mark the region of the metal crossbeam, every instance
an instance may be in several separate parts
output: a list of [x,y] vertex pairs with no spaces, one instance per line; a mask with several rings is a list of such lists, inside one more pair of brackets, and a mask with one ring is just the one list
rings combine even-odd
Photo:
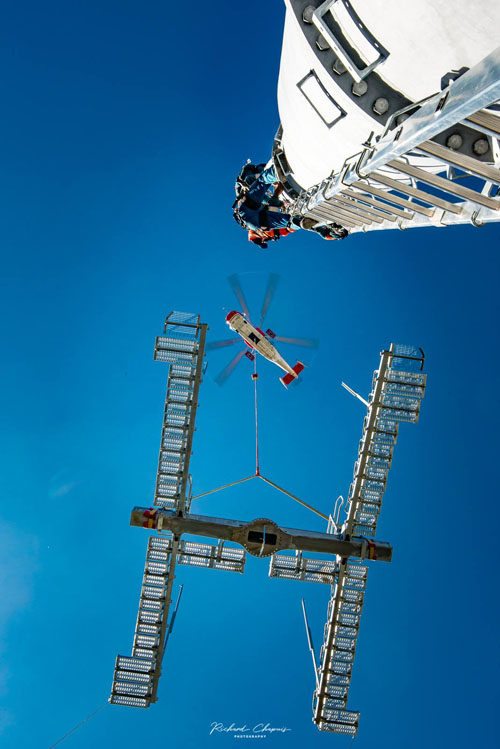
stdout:
[[[370,179],[391,189],[411,196],[421,201],[458,215],[462,213],[462,205],[458,203],[452,203],[444,199],[396,179],[397,173],[391,172],[392,177],[384,173],[375,171],[370,175]],[[387,199],[392,199],[392,194],[388,194]],[[413,204],[413,211],[417,209]]]
[[346,196],[345,191],[343,191],[336,195],[336,201],[346,205],[352,210],[360,211],[364,215],[368,217],[376,217],[381,224],[383,220],[396,221],[396,216],[391,215],[389,211],[389,206],[386,206],[385,211],[381,211],[376,207],[376,201],[372,201],[371,205],[366,205],[360,201],[357,195],[353,198],[348,195]]
[[495,167],[476,159],[441,145],[432,141],[426,141],[419,146],[417,150],[427,154],[438,158],[445,163],[458,168],[494,183],[500,186],[500,170]]
[[[178,538],[184,533],[226,540],[240,544],[256,556],[263,557],[278,551],[288,549],[360,558],[366,554],[366,540],[355,535],[347,539],[345,534],[333,534],[292,528],[278,527],[273,521],[266,519],[257,519],[250,522],[190,514],[181,516],[172,511],[139,507],[134,507],[131,514],[130,525],[137,527],[170,531]],[[384,541],[370,542],[370,552],[373,558],[390,562],[392,555],[392,546]],[[253,542],[264,545],[262,553],[252,547]]]
[[397,159],[388,161],[388,166],[398,171],[415,178],[421,183],[425,183],[455,196],[482,206],[495,210],[500,210],[500,201],[489,197],[453,181],[437,175]]
[[[412,214],[409,216],[402,216],[402,218],[412,219],[414,211],[430,218],[434,215],[434,209],[426,207],[412,201],[376,187],[368,182],[358,180],[353,183],[352,187],[362,191],[361,193],[354,193],[359,195],[360,199],[364,200],[363,193],[367,192],[389,202],[390,206],[393,204],[407,209],[406,212]],[[398,190],[400,188],[396,186]]]
[[366,223],[371,223],[362,220],[358,217],[353,216],[336,209],[329,204],[323,203],[322,205],[316,206],[305,215],[318,218],[318,221],[337,222],[347,226],[357,226],[362,227]]
[[480,111],[468,116],[465,121],[466,124],[491,137],[500,137],[500,117],[492,113],[484,111]]
[[[345,189],[340,192],[340,195],[344,195],[352,198],[357,201],[360,201],[376,208],[381,212],[392,214],[394,218],[398,217],[402,218],[411,219],[413,216],[410,211],[401,210],[390,203],[379,201],[368,196],[349,189]],[[386,199],[388,198],[382,191],[382,197]],[[402,201],[404,205],[406,201]]]

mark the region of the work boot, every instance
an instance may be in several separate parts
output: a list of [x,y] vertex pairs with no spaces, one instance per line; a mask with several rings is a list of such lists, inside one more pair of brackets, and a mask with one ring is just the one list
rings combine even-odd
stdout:
[[308,230],[312,230],[315,225],[317,224],[317,220],[311,218],[305,217],[303,217],[300,221],[300,225],[302,229]]

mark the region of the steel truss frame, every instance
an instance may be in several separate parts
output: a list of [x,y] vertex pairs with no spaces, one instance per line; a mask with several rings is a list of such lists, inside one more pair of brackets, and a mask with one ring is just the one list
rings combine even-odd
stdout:
[[[117,655],[110,699],[111,704],[145,708],[156,701],[165,648],[172,629],[180,597],[169,620],[176,565],[187,565],[244,573],[246,551],[257,557],[270,557],[269,577],[331,585],[331,591],[323,644],[317,668],[310,630],[306,621],[307,634],[315,670],[313,719],[320,730],[356,735],[360,713],[347,710],[347,700],[368,571],[364,560],[390,561],[393,552],[390,544],[375,540],[376,528],[400,422],[417,423],[426,384],[426,375],[422,372],[424,357],[420,349],[395,344],[381,353],[380,366],[374,373],[370,396],[366,401],[349,388],[367,407],[357,459],[345,509],[346,519],[342,526],[338,521],[341,506],[337,500],[333,514],[328,517],[264,477],[259,473],[207,493],[212,493],[252,478],[260,478],[328,521],[326,533],[279,527],[272,520],[261,518],[248,522],[195,515],[190,512],[191,497],[189,467],[199,390],[202,379],[207,326],[196,316],[175,312],[167,317],[163,335],[156,339],[154,359],[170,363],[154,503],[152,508],[137,507],[132,510],[131,524],[160,532],[149,538],[137,619],[131,656]],[[182,540],[183,533],[215,539],[215,543],[200,543]],[[303,552],[324,554],[328,559],[307,557]],[[286,549],[295,550],[295,556],[281,554]]]
[[[375,371],[352,482],[349,491],[345,522],[342,528],[345,537],[350,538],[352,534],[374,538],[395,445],[397,441],[399,422],[417,423],[426,385],[426,375],[422,371],[424,360],[423,352],[412,347],[392,344],[389,350],[382,352],[379,368]],[[368,572],[368,567],[345,558],[337,557],[338,568],[329,603],[319,666],[316,677],[317,685],[313,699],[313,719],[320,730],[356,736],[360,713],[347,710],[347,701]]]
[[[170,363],[164,414],[154,504],[159,507],[168,507],[181,516],[189,506],[189,467],[198,401],[199,388],[201,384],[207,327],[198,316],[180,312],[172,312],[166,318],[163,335],[156,338],[154,360]],[[167,637],[168,618],[177,561],[182,564],[183,550],[178,537],[173,536],[168,549],[158,544],[164,539],[149,538],[148,547],[131,658],[117,655],[109,703],[143,708],[156,701],[158,685]]]

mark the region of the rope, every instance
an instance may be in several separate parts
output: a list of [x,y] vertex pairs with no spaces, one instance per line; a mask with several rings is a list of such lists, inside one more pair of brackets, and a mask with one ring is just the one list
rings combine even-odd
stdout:
[[310,505],[281,487],[270,480],[259,474],[259,478],[261,479],[281,492],[294,500],[307,508],[324,519],[328,521],[328,516],[322,513]]
[[257,360],[255,357],[254,364],[254,373],[253,380],[254,378],[255,398],[255,427],[256,449],[256,476],[260,476],[259,455],[258,429],[258,412],[257,389],[258,374],[257,371]]
[[109,704],[106,702],[74,727],[68,732],[48,748],[51,749],[55,747],[77,730],[79,728],[100,712],[105,707]]
[[222,490],[247,481],[256,477],[259,474],[252,474],[254,475],[239,480],[206,492],[199,494],[191,499],[194,500],[208,495]]
[[258,421],[258,408],[257,385],[258,378],[257,365],[257,361],[255,357],[254,362],[254,372],[252,376],[254,383],[255,422],[255,440],[256,462],[256,471],[253,475],[198,495],[192,498],[194,500],[239,484],[255,478],[260,478],[265,482],[311,511],[324,519],[328,522],[329,517],[275,483],[261,475],[260,471],[259,450]]

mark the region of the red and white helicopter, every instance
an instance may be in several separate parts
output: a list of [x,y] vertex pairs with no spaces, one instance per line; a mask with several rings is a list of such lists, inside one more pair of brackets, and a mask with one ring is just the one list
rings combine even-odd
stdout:
[[312,339],[301,339],[278,336],[269,328],[264,332],[262,328],[265,317],[279,280],[279,276],[271,273],[268,283],[261,312],[259,326],[254,326],[250,321],[248,307],[237,275],[230,276],[228,280],[244,312],[233,310],[226,315],[226,324],[241,337],[211,343],[207,344],[207,350],[228,346],[243,339],[249,348],[240,351],[219,375],[215,380],[220,386],[224,383],[240,360],[245,356],[253,362],[256,352],[278,366],[286,373],[280,380],[285,387],[295,380],[305,367],[299,360],[292,368],[281,355],[274,344],[274,340],[313,348],[317,347],[317,341]]

